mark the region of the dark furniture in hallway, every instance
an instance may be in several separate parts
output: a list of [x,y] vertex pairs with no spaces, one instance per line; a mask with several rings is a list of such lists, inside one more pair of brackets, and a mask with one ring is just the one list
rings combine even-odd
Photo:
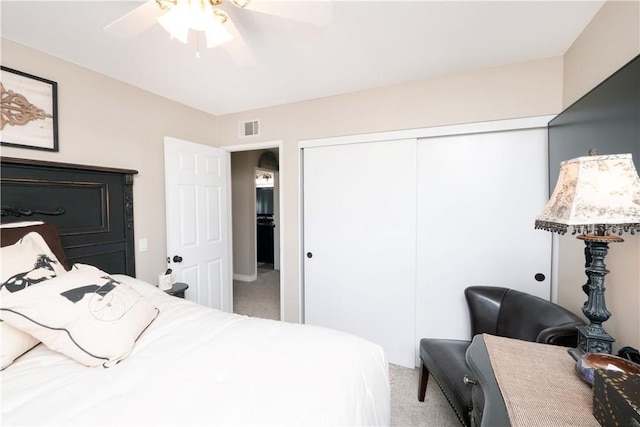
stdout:
[[273,214],[258,214],[257,219],[257,263],[274,264],[274,234],[275,226],[273,218]]

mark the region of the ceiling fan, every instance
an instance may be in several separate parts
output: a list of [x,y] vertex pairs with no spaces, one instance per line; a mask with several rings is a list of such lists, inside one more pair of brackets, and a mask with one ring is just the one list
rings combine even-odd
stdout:
[[[330,19],[332,6],[329,0],[166,0],[147,0],[145,3],[106,26],[105,30],[117,36],[124,38],[130,38],[142,32],[156,23],[160,24],[172,37],[184,43],[188,42],[190,31],[204,32],[207,47],[211,48],[222,45],[232,40],[237,40],[245,49],[249,49],[240,32],[223,7],[230,3],[237,8],[242,10],[262,13],[318,26],[325,26]],[[240,20],[241,15],[237,15]]]

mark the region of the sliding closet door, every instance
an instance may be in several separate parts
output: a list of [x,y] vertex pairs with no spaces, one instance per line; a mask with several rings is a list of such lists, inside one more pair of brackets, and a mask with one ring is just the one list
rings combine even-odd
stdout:
[[415,337],[416,179],[416,139],[304,148],[303,152],[304,290],[304,323],[345,331],[380,344],[384,348],[390,363],[410,367],[414,366]]
[[548,198],[547,151],[546,128],[532,129],[419,139],[417,150],[418,167],[417,202],[418,215],[417,272],[417,338],[430,337],[468,339],[470,330],[468,313],[463,291],[467,286],[477,284],[501,286],[518,289],[546,299],[550,299],[551,233],[533,229],[535,217],[542,210]]

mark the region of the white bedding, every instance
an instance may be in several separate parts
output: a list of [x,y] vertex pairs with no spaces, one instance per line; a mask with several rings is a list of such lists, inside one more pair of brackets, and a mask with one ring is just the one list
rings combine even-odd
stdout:
[[113,275],[151,299],[160,310],[160,315],[140,337],[128,358],[109,369],[86,367],[40,344],[0,373],[2,425],[50,425],[177,426],[196,425],[219,426],[242,425],[390,425],[390,392],[387,360],[380,346],[350,335],[328,329],[246,317],[217,311],[171,296],[144,282],[121,275]]

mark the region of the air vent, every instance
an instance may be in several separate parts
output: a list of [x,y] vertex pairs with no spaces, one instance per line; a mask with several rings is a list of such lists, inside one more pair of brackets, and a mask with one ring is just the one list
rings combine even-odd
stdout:
[[240,122],[240,136],[242,137],[257,136],[259,133],[259,120],[253,120],[251,121]]

